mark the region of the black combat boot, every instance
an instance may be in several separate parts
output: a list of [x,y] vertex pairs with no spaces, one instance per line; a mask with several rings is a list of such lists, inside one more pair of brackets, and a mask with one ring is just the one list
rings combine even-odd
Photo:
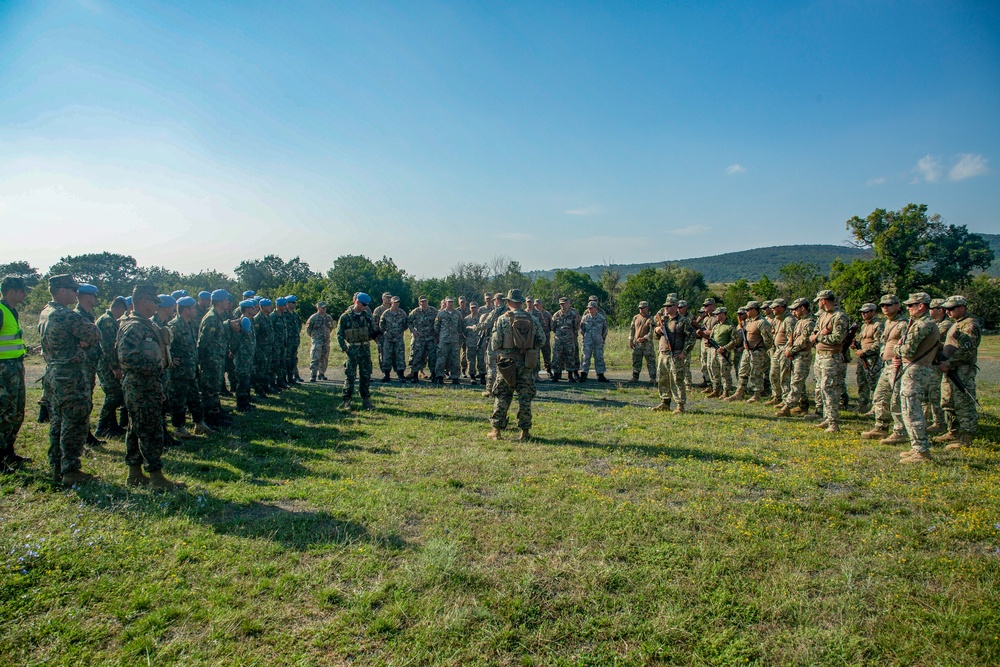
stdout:
[[598,373],[597,378],[598,382],[607,383],[611,381],[602,373]]
[[401,371],[397,371],[397,376],[401,384],[405,384],[406,382],[406,378],[405,373]]
[[386,371],[385,370],[383,378],[380,381],[383,383],[387,383],[391,381],[391,379],[390,372]]
[[39,410],[37,418],[37,423],[48,423],[50,419],[49,413],[49,409],[48,404],[43,402],[39,401]]
[[588,378],[589,373],[585,372],[584,373],[578,374],[577,382],[581,383],[586,382]]
[[105,444],[105,441],[97,439],[92,431],[88,429],[88,433],[87,440],[86,444],[92,447],[97,446]]
[[552,373],[551,382],[556,383],[560,381],[561,377],[561,372],[557,371]]

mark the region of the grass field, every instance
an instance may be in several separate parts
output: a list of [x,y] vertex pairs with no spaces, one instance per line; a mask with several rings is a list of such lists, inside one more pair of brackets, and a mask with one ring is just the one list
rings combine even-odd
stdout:
[[[901,467],[896,450],[857,438],[867,423],[849,414],[844,432],[833,437],[799,421],[776,421],[765,408],[695,399],[681,418],[646,411],[651,392],[638,387],[541,385],[533,443],[485,440],[489,404],[473,388],[378,388],[375,413],[338,413],[336,386],[319,384],[288,391],[238,422],[230,432],[194,441],[166,454],[165,472],[188,483],[185,491],[164,495],[124,488],[123,444],[114,440],[88,455],[84,468],[99,474],[102,483],[54,492],[45,479],[46,428],[27,422],[18,449],[35,459],[28,469],[0,480],[0,665],[204,665],[471,664],[527,665],[758,664],[987,665],[1000,663],[1000,430],[990,421],[967,453],[937,453],[931,466]],[[992,384],[981,391],[987,409],[1000,414],[1000,391]]]

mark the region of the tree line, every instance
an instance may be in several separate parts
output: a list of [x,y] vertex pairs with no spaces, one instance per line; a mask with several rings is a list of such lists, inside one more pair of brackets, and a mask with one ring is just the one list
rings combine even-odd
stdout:
[[[752,283],[742,278],[712,291],[699,271],[674,264],[646,268],[624,279],[609,266],[597,280],[583,273],[567,269],[556,271],[552,277],[528,278],[517,261],[500,254],[487,262],[458,262],[444,278],[420,278],[406,272],[387,256],[375,261],[363,255],[341,255],[324,274],[315,271],[297,256],[287,261],[276,255],[242,261],[230,274],[212,270],[184,274],[159,266],[141,267],[132,256],[106,252],[63,257],[43,274],[23,260],[0,265],[0,275],[20,275],[32,286],[57,273],[72,273],[78,280],[98,286],[104,300],[129,293],[136,282],[152,282],[164,293],[183,288],[190,293],[221,288],[237,295],[248,289],[274,296],[295,293],[304,312],[310,312],[318,301],[327,300],[333,313],[347,309],[355,292],[365,290],[377,301],[384,291],[400,297],[402,308],[415,308],[419,295],[425,295],[435,307],[445,296],[463,296],[480,304],[484,293],[506,292],[515,288],[542,300],[548,310],[556,308],[559,297],[566,296],[582,311],[590,295],[597,296],[612,323],[623,325],[630,321],[640,301],[647,301],[656,309],[671,292],[692,304],[694,312],[709,295],[728,307],[738,307],[753,299],[811,297],[820,289],[833,289],[849,314],[855,315],[864,302],[877,302],[881,294],[891,292],[902,296],[921,290],[940,297],[962,292],[971,300],[973,311],[990,328],[1000,327],[1000,280],[983,274],[995,257],[986,240],[960,226],[946,224],[939,215],[928,215],[926,205],[909,204],[896,212],[878,208],[865,218],[853,217],[845,223],[856,247],[866,250],[870,258],[834,261],[827,275],[815,264],[800,260],[782,265],[774,279],[765,275]],[[49,298],[46,290],[34,290],[25,306],[28,312],[39,312]]]

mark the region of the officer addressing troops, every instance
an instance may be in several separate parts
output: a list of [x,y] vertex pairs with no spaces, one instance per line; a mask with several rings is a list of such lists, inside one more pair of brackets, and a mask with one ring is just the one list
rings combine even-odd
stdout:
[[968,313],[966,297],[957,295],[945,300],[943,306],[953,321],[946,335],[941,356],[940,371],[944,377],[942,389],[942,401],[949,432],[934,439],[938,442],[947,443],[946,449],[955,449],[971,445],[978,427],[978,418],[976,392],[976,382],[978,351],[982,335],[979,322]]
[[5,276],[0,283],[0,473],[10,473],[31,460],[15,453],[14,445],[24,420],[26,397],[24,358],[26,352],[18,309],[27,297],[27,291],[23,279],[13,276]]
[[374,323],[366,307],[371,302],[371,297],[365,293],[359,293],[354,296],[352,306],[341,315],[338,322],[337,334],[338,346],[348,355],[345,364],[345,381],[341,409],[350,410],[355,381],[359,381],[359,392],[362,399],[362,409],[371,410],[375,408],[370,398],[369,387],[372,369],[370,342],[375,334]]
[[316,305],[316,312],[309,317],[306,324],[306,333],[311,339],[310,362],[310,377],[309,382],[315,382],[319,379],[326,381],[325,372],[328,368],[331,336],[334,326],[334,320],[327,312],[327,302],[319,301]]
[[652,332],[653,320],[649,312],[649,301],[641,301],[638,307],[639,313],[632,318],[629,331],[629,346],[632,352],[632,381],[638,383],[643,362],[645,360],[651,385],[656,383],[656,358]]
[[606,316],[599,310],[597,301],[590,301],[586,312],[581,319],[580,328],[583,340],[583,358],[581,366],[581,381],[587,381],[589,372],[591,359],[593,359],[598,382],[609,382],[605,375],[606,367],[604,356],[604,345],[609,331]]
[[669,295],[664,303],[664,312],[657,315],[654,337],[659,343],[659,350],[657,376],[660,404],[650,409],[657,411],[669,411],[672,399],[677,405],[672,411],[677,414],[683,413],[686,400],[685,371],[684,359],[688,356],[696,341],[695,332],[687,317],[680,314],[678,308],[678,299]]
[[532,422],[532,401],[535,395],[535,371],[539,364],[540,351],[544,337],[539,320],[524,312],[524,298],[520,290],[511,288],[506,297],[508,311],[498,319],[492,335],[492,344],[497,353],[498,378],[493,387],[494,407],[491,417],[491,429],[486,436],[491,439],[500,439],[502,431],[507,428],[509,408],[516,392],[518,401],[517,422],[521,441],[529,441]]

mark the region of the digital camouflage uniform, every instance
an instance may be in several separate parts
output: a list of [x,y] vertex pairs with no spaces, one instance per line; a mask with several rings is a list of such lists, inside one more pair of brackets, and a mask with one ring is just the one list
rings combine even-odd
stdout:
[[682,357],[689,355],[696,341],[695,331],[687,317],[679,314],[672,317],[663,315],[658,321],[659,326],[654,329],[654,337],[659,343],[657,377],[658,391],[662,404],[669,405],[672,400],[676,402],[677,408],[682,410],[686,402],[685,369]]
[[506,304],[502,304],[488,312],[482,325],[484,337],[486,372],[486,394],[490,393],[497,380],[497,356],[499,351],[492,343],[492,336],[499,318],[506,313],[508,309]]
[[204,412],[207,420],[213,420],[221,415],[221,405],[219,392],[229,350],[229,341],[230,335],[229,320],[223,320],[213,309],[206,314],[199,326],[198,343],[199,366],[201,374],[200,379],[200,388]]
[[475,379],[481,375],[485,376],[485,347],[483,344],[483,337],[479,328],[479,314],[471,313],[464,318],[465,334],[465,346],[468,366],[467,367],[469,377]]
[[[943,352],[948,361],[949,368],[955,371],[959,379],[972,396],[976,396],[976,382],[978,351],[982,335],[980,323],[967,313],[966,316],[954,322],[948,331],[945,339]],[[978,425],[978,415],[977,406],[973,398],[953,384],[951,380],[945,377],[942,392],[942,399],[949,429],[959,434],[975,435]]]
[[709,379],[713,388],[714,397],[726,397],[733,391],[733,366],[731,361],[736,343],[735,330],[734,326],[727,321],[723,322],[716,321],[712,328],[711,333],[712,340],[720,346],[720,350],[715,350],[710,346],[706,346],[707,351]]
[[552,369],[552,353],[551,344],[552,322],[553,314],[543,308],[539,309],[535,308],[532,314],[540,321],[544,336],[544,341],[541,349],[541,353],[545,368],[547,372],[551,373]]
[[807,409],[808,400],[807,398],[806,383],[812,363],[812,344],[810,337],[815,329],[815,319],[811,312],[807,310],[805,315],[796,321],[792,334],[785,348],[791,355],[791,369],[788,393],[782,405],[790,409],[794,408]]
[[46,370],[43,379],[49,402],[50,417],[49,448],[48,456],[51,468],[58,475],[80,470],[80,458],[89,430],[88,420],[91,406],[91,388],[85,373],[87,355],[86,348],[100,346],[100,333],[94,324],[74,311],[59,303],[51,300],[41,312],[38,324]]
[[435,337],[434,322],[437,314],[437,310],[427,305],[426,309],[415,308],[408,314],[408,327],[411,333],[411,345],[410,366],[412,375],[415,380],[418,373],[427,365],[429,372],[434,375],[436,364],[437,349]]
[[637,314],[632,319],[629,330],[629,341],[631,349],[632,365],[632,380],[638,382],[644,359],[645,360],[650,382],[656,382],[656,353],[653,339],[652,330],[654,325],[652,316]]
[[96,325],[101,334],[100,357],[97,367],[97,372],[105,397],[98,417],[98,430],[107,425],[117,426],[117,410],[124,406],[124,396],[120,379],[116,378],[114,372],[119,369],[115,346],[120,323],[114,318],[109,309],[96,320]]
[[880,343],[884,329],[883,322],[874,318],[871,322],[862,323],[858,331],[856,338],[858,349],[858,359],[856,367],[856,376],[859,398],[858,412],[867,412],[871,407],[871,397],[882,367],[882,361],[880,355]]
[[[101,357],[101,348],[99,344],[90,346],[84,349],[86,357],[84,365],[84,372],[89,386],[88,403],[88,433],[90,429],[89,424],[89,418],[93,408],[93,393],[96,387],[97,372]],[[92,312],[88,312],[78,304],[73,310],[88,321],[96,326],[96,319]]]
[[[381,325],[381,316],[391,307],[380,303],[372,312],[372,321],[377,333],[382,334]],[[383,369],[385,365],[383,360],[384,346],[384,335],[378,335],[375,340],[377,352],[377,358],[378,366],[385,373],[389,373]],[[332,333],[334,324],[331,317],[331,324],[330,328]]]
[[162,469],[161,458],[164,438],[163,419],[164,398],[162,373],[169,365],[170,359],[167,342],[169,336],[151,321],[132,311],[121,322],[116,347],[123,376],[122,383],[130,418],[126,436],[125,464],[132,466],[144,464],[147,473]]
[[272,358],[274,347],[272,320],[262,310],[253,317],[253,325],[254,335],[256,340],[252,382],[253,389],[259,396],[266,394],[271,387],[273,380],[273,362]]
[[286,321],[281,312],[274,310],[267,316],[271,327],[272,342],[270,358],[271,356],[272,381],[276,386],[283,387],[287,386],[287,373],[288,363],[287,354],[288,350]]
[[881,369],[876,384],[872,401],[875,415],[875,431],[887,431],[891,429],[902,434],[903,429],[898,402],[897,377],[891,363],[896,353],[899,342],[909,326],[909,322],[903,313],[899,312],[890,320],[884,321],[880,343]]
[[359,380],[359,392],[362,399],[369,399],[369,387],[372,369],[370,342],[374,327],[370,314],[367,310],[357,313],[351,307],[340,316],[336,334],[339,347],[348,355],[345,364],[345,383],[342,396],[345,401],[349,401],[353,395],[355,379]]
[[438,342],[435,372],[436,377],[443,379],[446,371],[450,371],[450,376],[453,381],[458,381],[461,375],[460,356],[462,342],[464,338],[464,319],[460,311],[443,309],[437,312],[434,322],[434,329]]
[[589,372],[591,360],[593,358],[596,373],[600,376],[606,372],[606,366],[604,356],[604,347],[606,338],[608,334],[608,324],[605,315],[599,311],[592,315],[588,310],[581,319],[580,326],[583,342],[583,357],[580,369],[585,375]]
[[298,350],[301,339],[301,321],[297,314],[291,311],[286,310],[282,315],[286,330],[285,343],[286,347],[284,356],[286,381],[290,383],[297,379],[298,373],[297,365],[298,361]]
[[310,371],[312,376],[324,375],[328,367],[331,335],[334,328],[334,319],[328,314],[321,314],[317,312],[310,316],[306,325],[306,333],[311,338],[310,361]]
[[178,315],[167,323],[171,338],[170,348],[171,358],[178,364],[171,369],[167,391],[167,402],[171,417],[171,424],[176,428],[183,427],[186,422],[186,414],[189,410],[195,424],[202,422],[204,417],[198,383],[198,360],[197,337],[193,322],[189,323]]
[[776,314],[772,320],[772,326],[773,340],[771,349],[769,374],[773,401],[778,405],[784,404],[790,392],[790,386],[792,366],[792,360],[786,357],[783,352],[793,335],[796,322],[795,318],[786,311],[780,317]]
[[[532,427],[532,401],[536,394],[535,375],[539,362],[540,350],[544,340],[544,334],[539,320],[526,314],[523,310],[511,311],[498,318],[492,334],[492,347],[496,350],[499,359],[514,359],[516,372],[515,386],[511,387],[503,377],[498,377],[492,388],[492,393],[495,398],[493,411],[490,420],[492,426],[499,431],[505,430],[508,423],[508,412],[516,392],[518,401],[517,426],[525,432]],[[535,336],[530,348],[526,351],[512,345],[514,320],[519,318],[530,323]]]
[[383,334],[381,338],[382,350],[381,370],[385,374],[389,374],[394,369],[400,377],[405,373],[406,363],[404,333],[408,327],[408,314],[400,308],[394,311],[390,308],[382,313],[379,324],[379,329]]
[[929,446],[922,404],[926,395],[928,383],[934,380],[934,372],[931,367],[935,353],[940,346],[940,333],[935,322],[925,312],[923,315],[912,319],[897,349],[897,353],[902,359],[898,382],[901,420],[912,449],[917,452],[928,452]]
[[[945,415],[942,405],[942,394],[944,379],[939,367],[939,360],[935,359],[932,363],[931,368],[936,378],[929,383],[927,395],[925,399],[925,420],[928,425],[928,430],[940,431],[945,425]],[[936,323],[939,331],[941,345],[943,346],[948,332],[954,321],[947,315]]]
[[579,361],[577,353],[577,338],[580,327],[580,317],[575,309],[571,308],[564,312],[561,308],[552,315],[552,330],[554,335],[551,364],[553,373],[560,373],[564,370],[574,372],[579,370]]
[[233,357],[235,376],[237,384],[234,392],[236,396],[238,409],[245,410],[249,408],[250,402],[251,386],[254,369],[254,361],[256,353],[256,337],[251,320],[251,325],[248,331],[230,332],[231,340],[230,347]]
[[[846,364],[844,360],[842,348],[850,325],[849,319],[844,311],[838,307],[830,312],[821,312],[815,325],[816,343],[816,379],[822,401],[824,420],[829,427],[839,426],[839,414],[846,373]],[[829,329],[830,333],[822,334],[823,329]]]
[[745,392],[752,392],[755,398],[760,399],[764,396],[764,378],[769,368],[769,358],[767,351],[772,345],[773,337],[770,325],[766,319],[759,315],[755,318],[747,318],[743,327],[743,350],[738,375],[737,393],[741,395]]

